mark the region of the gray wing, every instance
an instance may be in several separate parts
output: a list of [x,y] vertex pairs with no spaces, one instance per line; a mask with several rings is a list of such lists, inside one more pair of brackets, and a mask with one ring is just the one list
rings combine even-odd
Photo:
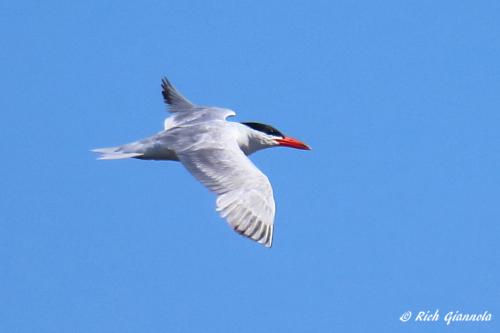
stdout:
[[214,120],[224,120],[228,117],[236,115],[234,111],[227,109],[216,107],[207,107],[194,104],[185,98],[171,83],[165,76],[162,80],[162,94],[165,102],[168,106],[168,110],[173,114],[164,121],[164,129],[168,130],[177,126],[184,125],[192,125],[196,123]]
[[165,102],[168,106],[170,112],[174,113],[191,109],[196,106],[188,100],[183,96],[177,90],[170,82],[165,76],[162,80],[162,94]]
[[267,177],[245,156],[228,130],[221,128],[202,131],[198,128],[192,128],[189,133],[182,131],[183,140],[177,140],[174,148],[179,159],[188,170],[194,176],[209,189],[218,195],[216,202],[217,210],[235,231],[268,247],[272,245],[275,204],[271,185]]

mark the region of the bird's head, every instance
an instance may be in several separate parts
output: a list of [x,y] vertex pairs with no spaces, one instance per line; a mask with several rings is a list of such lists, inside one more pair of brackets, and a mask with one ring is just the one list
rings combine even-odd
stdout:
[[304,143],[298,140],[291,137],[286,136],[281,132],[275,128],[269,125],[264,124],[255,122],[243,122],[242,124],[250,128],[255,131],[255,139],[258,139],[263,147],[262,148],[277,146],[281,146],[304,150],[310,150],[310,147]]

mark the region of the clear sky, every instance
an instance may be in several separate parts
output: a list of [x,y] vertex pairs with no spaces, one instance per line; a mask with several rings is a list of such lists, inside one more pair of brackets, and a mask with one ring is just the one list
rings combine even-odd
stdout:
[[[0,88],[2,176],[0,180],[0,332],[451,332],[500,332],[500,19],[499,1],[127,1],[1,1],[0,6]],[[165,74],[192,102],[231,108],[239,114],[234,120],[266,122],[314,147],[311,152],[277,148],[257,153],[252,160],[268,175],[274,187],[277,209],[273,249],[269,250],[235,234],[215,212],[215,198],[178,163],[131,160],[97,161],[89,149],[129,142],[160,131],[166,114],[160,93],[160,78]],[[403,313],[438,309],[442,317],[449,311],[494,314],[490,323],[438,323],[400,322]]]

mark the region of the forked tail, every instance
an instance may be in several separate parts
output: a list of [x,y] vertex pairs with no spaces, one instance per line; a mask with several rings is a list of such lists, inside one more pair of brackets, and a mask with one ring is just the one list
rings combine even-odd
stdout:
[[122,146],[117,146],[119,147],[115,147],[103,148],[93,149],[92,151],[100,154],[101,155],[97,158],[100,160],[110,160],[121,159],[132,158],[141,156],[145,155],[143,153],[133,152],[128,152],[124,151]]

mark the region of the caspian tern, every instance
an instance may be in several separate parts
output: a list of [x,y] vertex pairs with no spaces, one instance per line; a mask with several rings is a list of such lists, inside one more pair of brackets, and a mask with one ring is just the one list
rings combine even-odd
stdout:
[[262,149],[280,146],[309,150],[309,146],[296,139],[286,136],[271,126],[254,122],[232,122],[225,120],[237,113],[227,108],[199,106],[192,103],[180,94],[165,77],[162,81],[162,94],[171,114],[164,122],[164,130],[150,137],[120,146],[92,150],[101,154],[99,158],[105,160],[132,158],[147,160],[165,160],[180,161],[188,171],[209,189],[217,194],[216,209],[236,232],[268,247],[272,245],[275,208],[272,188],[268,179],[246,156]]

